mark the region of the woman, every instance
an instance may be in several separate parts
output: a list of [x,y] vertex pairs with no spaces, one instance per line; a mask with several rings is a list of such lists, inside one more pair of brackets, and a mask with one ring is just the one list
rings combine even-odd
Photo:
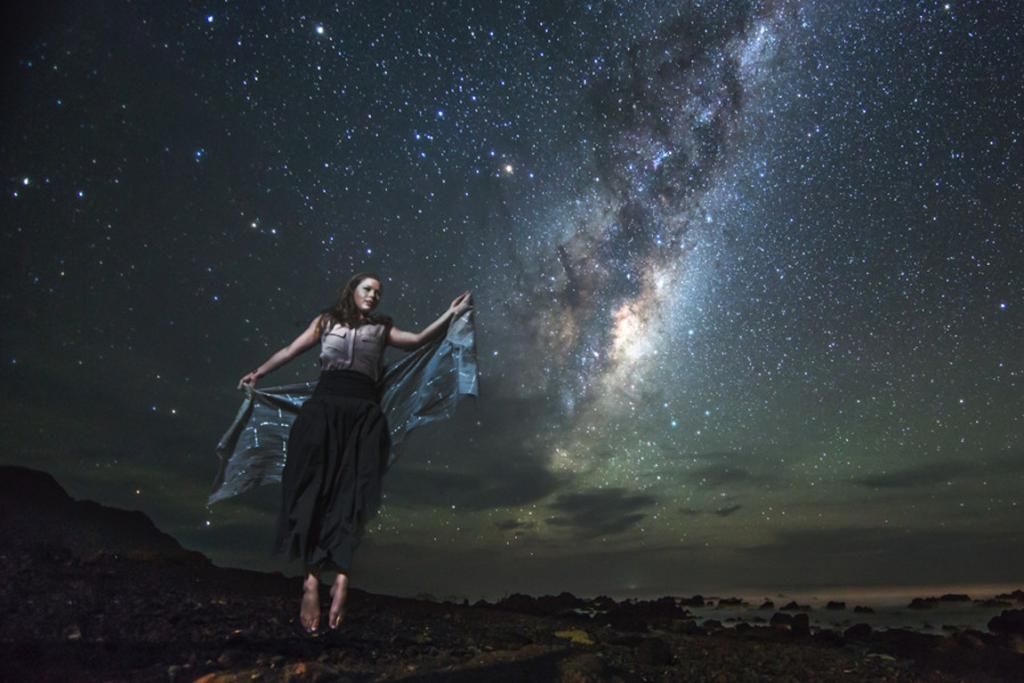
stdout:
[[397,329],[387,317],[373,314],[381,298],[381,279],[373,273],[359,273],[339,291],[335,305],[318,315],[302,334],[238,382],[250,385],[321,341],[321,375],[313,395],[302,406],[290,430],[282,486],[282,500],[276,536],[275,552],[285,552],[289,560],[302,557],[305,567],[300,619],[306,632],[315,633],[320,626],[319,575],[326,571],[337,571],[330,593],[332,598],[328,623],[335,630],[342,620],[350,566],[355,549],[370,518],[377,512],[381,497],[381,482],[390,449],[388,425],[378,403],[382,355],[386,344],[411,351],[441,334],[449,322],[471,306],[468,290],[453,300],[447,311],[418,334]]

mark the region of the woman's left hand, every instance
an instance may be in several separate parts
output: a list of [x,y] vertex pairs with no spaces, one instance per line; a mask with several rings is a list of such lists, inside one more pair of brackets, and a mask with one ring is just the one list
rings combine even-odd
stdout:
[[471,296],[471,292],[467,290],[453,300],[448,310],[452,314],[452,318],[456,318],[472,306]]

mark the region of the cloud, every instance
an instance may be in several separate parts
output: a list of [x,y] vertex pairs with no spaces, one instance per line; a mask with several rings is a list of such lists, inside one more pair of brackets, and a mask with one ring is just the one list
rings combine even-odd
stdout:
[[743,507],[740,505],[734,505],[719,509],[713,512],[716,516],[724,517],[729,516],[740,510]]
[[969,472],[971,467],[966,463],[946,461],[937,463],[930,463],[919,467],[901,470],[896,472],[867,475],[856,480],[857,485],[870,488],[913,488],[932,485],[954,479]]
[[526,531],[536,528],[536,523],[514,519],[508,519],[495,522],[495,527],[502,531]]
[[898,471],[867,475],[854,481],[860,486],[875,489],[907,489],[929,487],[949,481],[973,479],[988,477],[1004,477],[1008,474],[1024,472],[1024,451],[1016,450],[1005,450],[986,457],[984,456],[975,460],[944,460]]
[[550,438],[557,433],[549,423],[553,413],[546,398],[510,398],[492,397],[464,409],[451,421],[432,426],[415,435],[385,479],[385,489],[389,504],[414,507],[454,505],[461,509],[483,510],[524,505],[549,496],[570,481],[570,476],[550,470]]
[[712,510],[702,510],[694,508],[680,508],[679,511],[682,515],[688,516],[715,515],[721,517],[727,517],[739,511],[743,506],[737,504]]
[[583,492],[562,494],[548,507],[558,514],[545,520],[548,525],[566,528],[574,535],[580,538],[590,538],[620,533],[626,531],[640,523],[646,516],[640,509],[653,505],[656,501],[653,497],[642,494],[630,495],[625,488],[609,488]]

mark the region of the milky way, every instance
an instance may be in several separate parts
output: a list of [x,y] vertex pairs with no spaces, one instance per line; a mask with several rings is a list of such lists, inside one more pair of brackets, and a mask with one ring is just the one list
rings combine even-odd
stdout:
[[[699,244],[699,233],[707,213],[707,195],[728,169],[745,108],[757,107],[758,77],[766,67],[779,34],[787,29],[783,9],[761,15],[738,13],[713,20],[694,12],[667,22],[654,37],[629,46],[611,74],[589,85],[583,99],[594,115],[594,138],[583,163],[594,173],[592,189],[572,214],[566,234],[555,247],[560,268],[552,286],[559,290],[558,306],[537,317],[538,335],[547,344],[543,351],[567,364],[575,376],[556,375],[567,406],[575,406],[577,396],[586,396],[595,382],[609,393],[620,393],[631,380],[665,372],[664,339],[660,333],[668,298],[681,294],[681,279],[693,265],[687,262],[687,253]],[[543,292],[537,292],[533,302],[544,301]]]
[[[278,569],[267,553],[277,497],[270,489],[206,509],[217,440],[238,407],[237,379],[301,331],[350,273],[369,268],[384,274],[383,309],[405,330],[426,326],[465,288],[475,293],[482,396],[450,422],[415,434],[386,483],[387,503],[359,556],[359,584],[373,590],[494,596],[511,591],[640,594],[826,584],[974,584],[1021,576],[1022,374],[1024,228],[1021,4],[1014,2],[653,2],[489,3],[191,4],[146,2],[7,8],[1,160],[4,170],[3,429],[6,460],[49,470],[77,496],[144,510],[163,528],[222,563]],[[316,377],[312,353],[262,381],[268,385]]]

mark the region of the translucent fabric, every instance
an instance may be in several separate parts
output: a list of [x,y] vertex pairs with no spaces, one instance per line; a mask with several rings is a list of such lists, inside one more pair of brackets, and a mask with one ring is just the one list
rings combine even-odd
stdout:
[[[387,466],[395,461],[397,447],[412,430],[434,421],[449,418],[462,397],[478,395],[478,378],[473,313],[470,309],[451,322],[445,336],[414,351],[387,368],[381,380],[383,390],[381,405],[389,427],[391,447]],[[216,447],[220,465],[208,505],[236,495],[257,486],[281,482],[287,455],[287,440],[289,431],[302,404],[312,396],[317,382],[306,382],[267,388],[245,387],[245,397],[234,420]]]

